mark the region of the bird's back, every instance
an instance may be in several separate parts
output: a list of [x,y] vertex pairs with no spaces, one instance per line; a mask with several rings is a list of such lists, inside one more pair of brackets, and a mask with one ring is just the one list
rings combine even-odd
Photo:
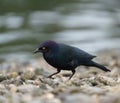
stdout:
[[63,44],[59,44],[59,54],[61,57],[59,58],[62,58],[64,62],[67,62],[71,61],[69,62],[74,61],[76,62],[76,66],[77,65],[83,64],[89,61],[95,57],[97,56],[94,56],[90,54],[89,54],[86,52],[82,50],[75,47]]
[[60,44],[59,47],[59,51],[60,51],[62,55],[67,56],[68,55],[74,57],[72,58],[76,57],[74,58],[85,59],[89,59],[90,60],[94,58],[95,57],[97,56],[94,56],[78,48],[71,46],[63,44]]

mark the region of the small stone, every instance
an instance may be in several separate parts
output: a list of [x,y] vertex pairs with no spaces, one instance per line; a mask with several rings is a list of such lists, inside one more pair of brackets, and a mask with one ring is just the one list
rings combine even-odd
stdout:
[[88,86],[86,87],[84,87],[83,91],[88,94],[98,94],[98,95],[102,94],[107,90],[102,89],[98,87],[94,87]]
[[36,70],[34,71],[36,75],[42,75],[46,77],[50,74],[47,72],[42,68],[36,68],[38,69],[34,69]]
[[35,73],[32,71],[27,71],[22,74],[21,75],[21,79],[25,81],[26,80],[30,79],[34,79],[35,77]]
[[17,87],[15,85],[11,84],[9,86],[11,92],[15,93],[17,91]]
[[0,82],[7,79],[7,77],[5,75],[1,74],[0,75]]
[[0,96],[0,103],[8,103],[7,100],[8,99],[3,96]]
[[53,99],[55,97],[52,93],[48,93],[44,95],[43,94],[42,98],[51,99]]
[[96,79],[105,85],[111,85],[111,86],[119,83],[116,82],[118,81],[113,78],[109,77],[108,77],[104,75],[98,75],[96,78]]
[[40,99],[41,103],[63,103],[59,100],[61,99],[56,98],[54,94],[50,93],[46,93],[45,95],[42,95]]
[[67,81],[66,84],[68,86],[72,86],[72,82],[71,81]]
[[41,84],[40,80],[36,79],[33,83],[35,85],[40,85]]
[[31,93],[35,90],[39,88],[38,87],[34,85],[30,84],[24,84],[26,85],[22,85],[17,87],[17,91],[23,93]]
[[28,84],[33,84],[34,82],[34,80],[26,80],[25,83]]
[[15,78],[19,75],[18,74],[17,72],[12,72],[11,74],[10,72],[7,76],[7,78]]
[[70,95],[72,94],[63,95],[61,98],[63,101],[63,103],[93,103],[93,101],[90,96],[80,93],[76,93],[78,94],[74,94]]

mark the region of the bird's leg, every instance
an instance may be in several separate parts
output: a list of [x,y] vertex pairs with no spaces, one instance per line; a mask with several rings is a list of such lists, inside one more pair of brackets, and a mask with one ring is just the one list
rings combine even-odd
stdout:
[[60,73],[61,70],[57,69],[57,72],[54,73],[48,76],[48,78],[52,78],[52,76],[57,74]]
[[69,80],[72,78],[75,73],[75,69],[73,69],[72,72],[72,74],[69,78]]

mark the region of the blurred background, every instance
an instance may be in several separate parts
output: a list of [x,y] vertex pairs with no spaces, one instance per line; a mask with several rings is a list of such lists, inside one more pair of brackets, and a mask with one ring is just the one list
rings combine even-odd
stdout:
[[114,49],[120,50],[120,0],[0,0],[0,61],[23,60],[21,61],[31,59],[36,57],[33,53],[34,49],[38,46],[39,43],[45,40],[54,40],[58,42],[66,43],[67,44],[76,46],[91,53],[103,50]]

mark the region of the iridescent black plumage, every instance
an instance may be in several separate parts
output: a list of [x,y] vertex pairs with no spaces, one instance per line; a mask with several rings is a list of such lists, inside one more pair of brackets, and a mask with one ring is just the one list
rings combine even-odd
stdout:
[[53,41],[47,41],[42,43],[39,46],[35,51],[35,53],[40,52],[44,53],[43,54],[44,59],[51,65],[57,69],[57,72],[49,76],[50,77],[51,77],[56,74],[57,74],[62,70],[68,70],[72,71],[72,74],[69,79],[73,76],[75,72],[75,68],[81,65],[86,66],[90,66],[97,67],[107,72],[107,71],[111,71],[105,67],[104,66],[94,62],[94,61],[91,60],[97,56],[94,56],[84,51],[75,47],[66,45],[64,44],[57,43]]

